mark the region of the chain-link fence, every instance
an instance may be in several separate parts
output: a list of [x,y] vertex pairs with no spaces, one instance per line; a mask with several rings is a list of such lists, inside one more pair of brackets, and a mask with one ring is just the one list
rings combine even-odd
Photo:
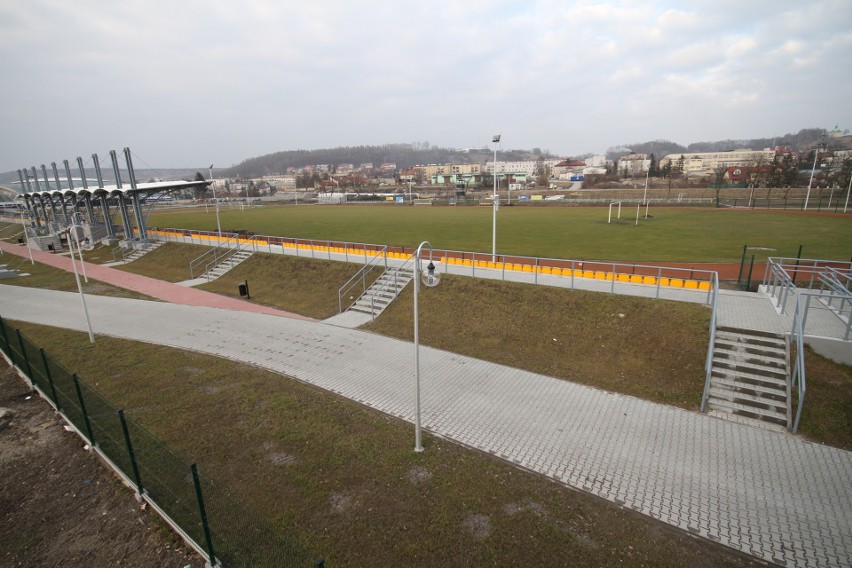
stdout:
[[138,496],[147,502],[197,551],[213,566],[298,567],[323,566],[323,562],[300,546],[284,539],[264,520],[223,487],[206,477],[202,479],[195,464],[190,464],[175,454],[142,426],[116,408],[25,336],[0,317],[0,348],[12,362],[95,450],[130,484],[136,488]]

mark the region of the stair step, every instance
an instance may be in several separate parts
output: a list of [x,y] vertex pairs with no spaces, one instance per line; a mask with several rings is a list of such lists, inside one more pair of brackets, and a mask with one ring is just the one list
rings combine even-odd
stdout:
[[710,399],[721,400],[741,404],[745,406],[755,406],[762,409],[786,414],[786,401],[784,397],[780,400],[757,395],[753,395],[742,391],[737,391],[720,387],[711,383],[709,394]]
[[722,337],[721,338],[717,335],[715,339],[714,350],[722,350],[734,353],[740,353],[759,354],[769,356],[776,356],[786,360],[786,346],[782,344],[776,346],[758,345],[736,341],[728,338]]
[[748,384],[762,385],[768,388],[775,388],[786,391],[786,377],[782,379],[780,378],[763,376],[715,367],[711,371],[711,378],[716,377],[732,381]]
[[708,405],[710,408],[737,415],[743,415],[752,418],[786,426],[787,422],[786,412],[784,413],[767,410],[716,398],[708,398]]
[[781,358],[774,356],[768,356],[762,357],[755,354],[740,353],[723,350],[714,350],[714,360],[718,359],[721,362],[726,362],[730,364],[750,365],[759,368],[780,370],[783,372],[787,369],[786,358]]
[[772,397],[776,397],[780,400],[786,399],[787,394],[786,383],[756,383],[744,382],[732,377],[712,375],[710,384],[712,388],[717,386],[737,391],[744,391],[752,393],[762,393]]
[[717,326],[716,329],[717,333],[731,334],[738,337],[768,339],[772,339],[783,342],[785,341],[785,335],[766,331],[735,328],[724,326]]
[[733,361],[718,357],[714,353],[713,364],[713,368],[723,369],[752,376],[775,378],[781,380],[786,380],[786,370],[742,361]]

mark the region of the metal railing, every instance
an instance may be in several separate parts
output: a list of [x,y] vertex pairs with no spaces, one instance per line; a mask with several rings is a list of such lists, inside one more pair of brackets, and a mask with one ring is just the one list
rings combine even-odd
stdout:
[[223,243],[220,239],[218,245],[192,260],[189,265],[189,269],[190,279],[206,274],[214,267],[229,259],[240,250],[239,234],[235,233],[228,233],[223,235],[226,239]]
[[[805,364],[804,333],[804,325],[808,306],[812,296],[808,294],[798,295],[797,299],[793,321],[793,328],[790,337],[790,343],[794,345],[796,350],[796,357],[791,379],[791,389],[797,389],[797,395],[798,401],[796,415],[792,425],[792,433],[797,432],[807,388]],[[804,307],[801,306],[802,298],[806,298]]]
[[852,309],[852,263],[814,259],[779,258],[770,257],[767,261],[763,282],[766,291],[771,297],[776,308],[781,314],[785,313],[790,293],[795,294],[798,289],[817,290],[827,306],[832,307],[835,300],[840,300],[840,307],[833,310],[842,320],[845,316],[848,330],[844,339],[849,339],[848,326]]
[[711,309],[710,334],[705,366],[705,383],[700,408],[701,412],[706,411],[706,407],[709,394],[713,363],[715,344],[717,314],[718,302],[718,274],[714,272],[713,277]]
[[[367,282],[368,276],[376,270],[386,271],[388,267],[387,258],[387,247],[383,247],[378,251],[367,262],[365,254],[365,263],[344,285],[340,287],[338,294],[339,313],[341,313],[350,307],[367,291],[368,287]],[[358,294],[358,298],[352,298],[352,301],[347,304],[346,308],[343,307],[343,298],[353,290],[360,282],[362,291]]]
[[[371,317],[376,318],[376,302],[378,298],[389,295],[395,298],[399,293],[399,283],[401,272],[413,271],[414,261],[414,255],[410,255],[405,261],[389,274],[387,281],[374,291],[370,296]],[[408,277],[406,283],[411,280]]]

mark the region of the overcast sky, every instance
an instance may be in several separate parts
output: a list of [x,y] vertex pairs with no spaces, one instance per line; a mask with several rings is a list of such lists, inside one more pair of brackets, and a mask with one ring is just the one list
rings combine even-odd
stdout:
[[100,155],[103,163],[110,149],[132,148],[136,167],[227,167],[253,156],[285,150],[424,141],[443,147],[482,147],[499,131],[505,149],[543,148],[563,156],[604,151],[611,146],[662,138],[682,143],[779,135],[810,127],[852,129],[852,2],[846,0],[569,1],[565,0],[369,0],[256,0],[252,1],[162,0],[0,0],[0,114],[3,126],[0,171]]

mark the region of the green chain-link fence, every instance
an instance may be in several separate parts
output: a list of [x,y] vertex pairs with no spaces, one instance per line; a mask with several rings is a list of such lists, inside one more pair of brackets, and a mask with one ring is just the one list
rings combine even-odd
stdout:
[[0,348],[12,362],[81,434],[94,447],[136,487],[138,493],[177,526],[213,564],[222,566],[291,567],[323,566],[323,562],[299,546],[284,539],[261,518],[224,488],[208,478],[200,478],[195,464],[190,464],[172,452],[143,427],[114,407],[100,395],[0,317]]

